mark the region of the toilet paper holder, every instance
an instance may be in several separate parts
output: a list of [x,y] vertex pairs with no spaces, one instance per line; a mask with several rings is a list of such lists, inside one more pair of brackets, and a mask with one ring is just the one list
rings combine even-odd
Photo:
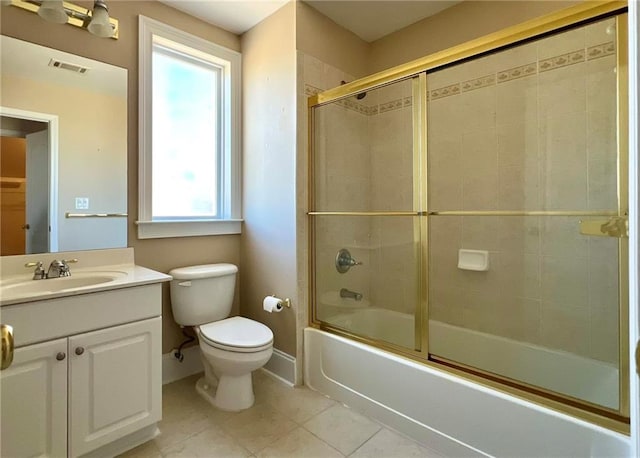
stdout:
[[272,296],[279,299],[284,307],[289,308],[291,307],[291,301],[289,298],[281,299],[276,295],[275,294],[271,294],[271,296]]

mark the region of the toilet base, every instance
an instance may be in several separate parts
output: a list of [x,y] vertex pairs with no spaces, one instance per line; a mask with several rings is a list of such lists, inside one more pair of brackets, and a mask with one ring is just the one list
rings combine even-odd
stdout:
[[217,386],[209,382],[202,376],[196,383],[196,391],[208,402],[213,406],[221,410],[235,412],[247,409],[254,405],[255,399],[252,386],[252,376],[251,372],[240,376],[221,376],[218,381]]

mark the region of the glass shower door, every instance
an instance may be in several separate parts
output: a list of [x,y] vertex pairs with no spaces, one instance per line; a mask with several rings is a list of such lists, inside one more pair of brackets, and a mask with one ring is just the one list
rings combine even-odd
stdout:
[[315,301],[314,321],[374,344],[389,345],[402,350],[414,351],[420,344],[420,329],[416,334],[416,314],[421,313],[419,276],[420,256],[420,221],[414,189],[420,182],[415,170],[413,98],[414,84],[411,78],[315,108],[313,118],[313,194],[310,216],[313,245],[313,281],[312,295]]
[[429,298],[429,357],[481,375],[496,376],[542,394],[559,395],[618,413],[625,410],[625,337],[621,317],[625,317],[626,225],[626,187],[623,179],[627,171],[619,127],[625,124],[619,117],[618,92],[624,93],[622,74],[626,71],[620,64],[616,18],[609,18],[428,74]]

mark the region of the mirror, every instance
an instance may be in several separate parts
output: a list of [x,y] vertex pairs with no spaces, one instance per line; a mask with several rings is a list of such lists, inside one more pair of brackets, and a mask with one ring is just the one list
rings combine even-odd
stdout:
[[0,255],[9,255],[125,247],[127,243],[127,70],[122,68],[4,36],[0,36],[1,62],[0,86],[2,97],[0,101]]

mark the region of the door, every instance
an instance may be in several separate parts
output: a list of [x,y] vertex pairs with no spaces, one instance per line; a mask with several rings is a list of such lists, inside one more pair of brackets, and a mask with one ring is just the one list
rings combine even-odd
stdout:
[[27,179],[26,192],[26,253],[49,252],[49,130],[44,130],[26,135],[26,175]]
[[70,456],[79,456],[160,420],[161,416],[161,317],[88,333],[69,338],[69,353],[71,358],[69,380],[70,405],[69,410]]
[[66,355],[67,339],[60,339],[53,341],[15,349],[13,363],[0,373],[0,457],[61,457],[67,455],[67,360]]

